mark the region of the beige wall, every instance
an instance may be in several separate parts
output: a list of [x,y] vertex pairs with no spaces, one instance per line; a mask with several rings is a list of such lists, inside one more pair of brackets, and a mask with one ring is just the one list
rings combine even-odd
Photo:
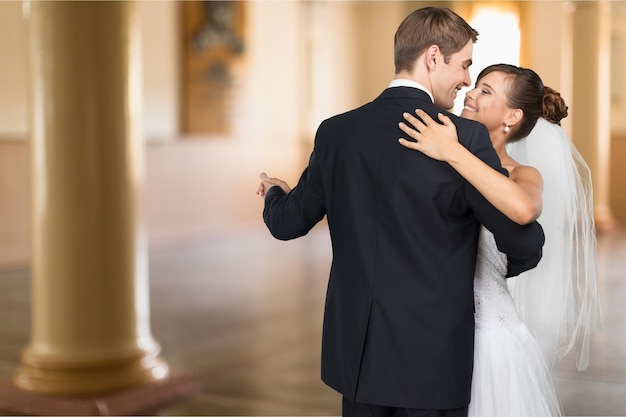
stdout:
[[[302,148],[297,144],[266,145],[260,144],[250,144],[244,148],[232,141],[187,140],[147,144],[146,152],[146,175],[145,192],[149,241],[151,247],[186,241],[219,234],[242,227],[261,224],[262,201],[256,194],[258,172],[269,169],[295,184],[302,166]],[[17,141],[0,141],[0,267],[24,265],[30,259],[30,198],[29,143],[23,140]]]
[[[410,10],[430,3],[396,1],[340,2],[252,1],[247,3],[246,52],[236,71],[240,81],[231,115],[234,128],[230,137],[186,138],[179,134],[180,90],[179,4],[175,1],[142,1],[137,3],[142,20],[144,88],[143,130],[147,141],[147,174],[146,194],[151,244],[163,244],[218,233],[228,227],[260,222],[261,201],[254,195],[259,171],[264,170],[295,183],[308,155],[315,130],[321,120],[375,98],[393,77],[393,35],[398,24]],[[28,262],[29,253],[29,208],[28,97],[27,28],[22,16],[22,2],[0,0],[0,265]],[[526,64],[537,69],[549,85],[557,86],[568,100],[568,40],[560,36],[568,22],[563,1],[523,2],[527,30],[524,39]],[[612,104],[611,203],[615,214],[626,219],[626,200],[623,195],[626,173],[621,162],[626,154],[626,117],[622,117],[626,103],[626,79],[622,79],[620,86],[622,100]],[[626,42],[624,2],[612,12],[613,29],[622,43]],[[462,14],[467,2],[436,2],[451,5]],[[219,198],[233,190],[241,199]]]
[[0,266],[7,265],[20,264],[30,257],[30,224],[29,220],[30,208],[30,180],[29,161],[30,157],[28,145],[24,140],[14,141],[5,140],[0,142]]
[[611,181],[610,191],[611,195],[611,206],[615,217],[621,220],[626,220],[626,168],[624,162],[624,156],[626,156],[626,134],[622,135],[615,135],[612,137],[611,146],[610,171]]
[[27,124],[27,82],[28,76],[26,27],[22,17],[22,3],[18,1],[1,1],[0,6],[0,136],[25,134]]
[[159,140],[170,139],[179,133],[180,127],[179,119],[180,107],[179,89],[180,69],[178,64],[179,48],[177,43],[179,39],[178,34],[180,21],[178,13],[177,2],[165,1],[139,1],[137,4],[142,23],[143,63],[143,129],[147,140]]
[[[398,23],[412,9],[430,2],[381,1],[353,2],[292,2],[255,1],[247,3],[247,52],[240,71],[241,79],[238,107],[232,115],[238,129],[235,136],[264,133],[273,140],[290,141],[293,134],[303,132],[302,120],[307,124],[304,133],[310,136],[321,119],[371,99],[376,96],[392,76],[392,38]],[[138,1],[142,24],[144,71],[144,107],[143,128],[147,139],[168,140],[179,135],[180,79],[178,32],[180,23],[177,1]],[[25,135],[28,129],[27,81],[28,77],[26,24],[22,16],[22,1],[11,0],[0,2],[0,131],[0,137]],[[570,40],[562,38],[563,29],[568,23],[566,2],[554,1],[520,2],[525,15],[522,63],[536,68],[549,85],[557,87],[567,99],[571,96],[568,74]],[[617,52],[626,49],[626,0],[612,1],[612,35],[619,44]],[[626,132],[626,118],[621,116],[626,110],[626,81],[622,75],[618,86],[620,100],[613,103],[611,114],[612,131]],[[461,13],[467,9],[467,2],[437,2],[437,4],[450,4]],[[281,106],[267,105],[270,98],[287,105]],[[623,61],[616,68],[624,68],[626,57],[617,54]],[[287,119],[284,110],[294,109]]]
[[611,51],[612,64],[611,69],[612,92],[611,111],[611,174],[611,205],[615,216],[621,219],[626,219],[626,165],[624,161],[626,154],[626,1],[612,3],[612,15],[611,36],[612,40]]
[[[567,103],[572,103],[572,76],[571,72],[572,58],[572,40],[569,34],[571,27],[571,16],[563,2],[553,1],[531,1],[521,3],[521,28],[525,35],[522,40],[521,65],[532,68],[541,76],[545,84],[559,91]],[[565,118],[563,122],[563,128],[571,134],[571,118]]]
[[611,14],[612,18],[611,29],[611,58],[612,62],[611,69],[612,93],[611,114],[611,120],[612,132],[617,135],[626,136],[626,1],[617,1],[611,3]]
[[[302,125],[299,111],[302,99],[302,62],[292,58],[300,53],[299,27],[305,17],[297,2],[253,2],[249,4],[246,59],[239,74],[241,83],[233,113],[234,133],[232,137],[184,138],[179,134],[180,82],[178,31],[178,1],[147,1],[137,3],[142,20],[144,88],[143,128],[147,143],[146,165],[147,175],[146,191],[148,227],[151,245],[170,243],[204,236],[249,223],[260,224],[261,201],[255,194],[259,172],[270,168],[293,183],[297,180],[304,156],[300,144]],[[28,138],[27,29],[20,2],[0,2],[0,60],[3,69],[0,73],[0,253],[0,266],[25,264],[30,257],[30,159]],[[299,36],[284,36],[288,33]]]
[[[179,84],[178,49],[176,33],[178,29],[177,2],[167,1],[141,1],[137,3],[142,20],[142,29],[144,69],[143,83],[144,91],[144,115],[143,124],[146,137],[157,139],[178,134],[179,99],[178,94]],[[28,58],[27,27],[21,0],[0,1],[0,140],[9,136],[24,136],[28,130]]]

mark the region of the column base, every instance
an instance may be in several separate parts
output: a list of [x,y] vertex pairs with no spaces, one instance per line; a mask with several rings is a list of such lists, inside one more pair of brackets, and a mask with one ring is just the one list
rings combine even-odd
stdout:
[[16,387],[23,390],[52,395],[82,397],[125,389],[129,387],[150,384],[166,378],[169,373],[169,366],[159,355],[160,347],[154,341],[151,346],[138,348],[134,346],[132,350],[126,351],[121,349],[108,356],[102,355],[95,358],[95,355],[75,354],[54,355],[43,353],[35,347],[31,345],[22,353],[21,362],[14,375],[13,380]]
[[74,415],[88,416],[107,415],[135,415],[152,410],[159,406],[192,394],[200,389],[199,383],[188,373],[174,370],[170,370],[169,377],[150,383],[100,395],[92,395],[81,397],[72,397],[44,394],[28,391],[18,388],[11,381],[0,381],[0,409],[27,415],[63,415],[67,416]]

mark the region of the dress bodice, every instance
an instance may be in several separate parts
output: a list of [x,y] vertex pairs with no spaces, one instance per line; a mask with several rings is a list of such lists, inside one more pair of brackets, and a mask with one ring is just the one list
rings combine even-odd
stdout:
[[481,227],[479,239],[476,267],[474,281],[474,289],[476,328],[482,328],[496,326],[512,326],[520,323],[513,301],[508,289],[505,277],[507,269],[507,262],[506,255],[498,251],[493,235],[486,228]]

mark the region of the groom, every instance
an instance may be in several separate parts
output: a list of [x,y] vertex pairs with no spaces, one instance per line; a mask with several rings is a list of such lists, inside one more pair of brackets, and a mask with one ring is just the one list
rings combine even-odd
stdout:
[[544,239],[539,223],[521,226],[505,218],[450,166],[400,146],[398,124],[405,109],[423,109],[436,120],[436,112],[443,112],[455,122],[460,142],[486,163],[504,173],[484,125],[442,111],[452,107],[458,89],[470,84],[468,68],[472,61],[473,44],[479,35],[463,19],[448,9],[429,7],[414,11],[402,22],[394,37],[396,75],[390,86],[371,103],[324,121],[317,131],[314,150],[297,186],[287,194],[272,179],[264,177],[261,187],[266,190],[263,219],[275,238],[286,240],[303,236],[326,215],[334,250],[325,308],[322,347],[322,380],[343,395],[343,416],[466,416],[470,395],[473,354],[473,276],[477,253],[477,239],[480,223],[494,233],[499,249],[508,255],[508,276],[514,276],[538,264]]

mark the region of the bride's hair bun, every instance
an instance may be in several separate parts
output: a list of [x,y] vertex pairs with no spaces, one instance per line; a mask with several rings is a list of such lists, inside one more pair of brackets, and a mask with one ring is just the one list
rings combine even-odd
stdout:
[[568,116],[568,107],[559,92],[547,86],[544,86],[544,90],[542,106],[542,117],[551,122],[560,125],[560,120]]

